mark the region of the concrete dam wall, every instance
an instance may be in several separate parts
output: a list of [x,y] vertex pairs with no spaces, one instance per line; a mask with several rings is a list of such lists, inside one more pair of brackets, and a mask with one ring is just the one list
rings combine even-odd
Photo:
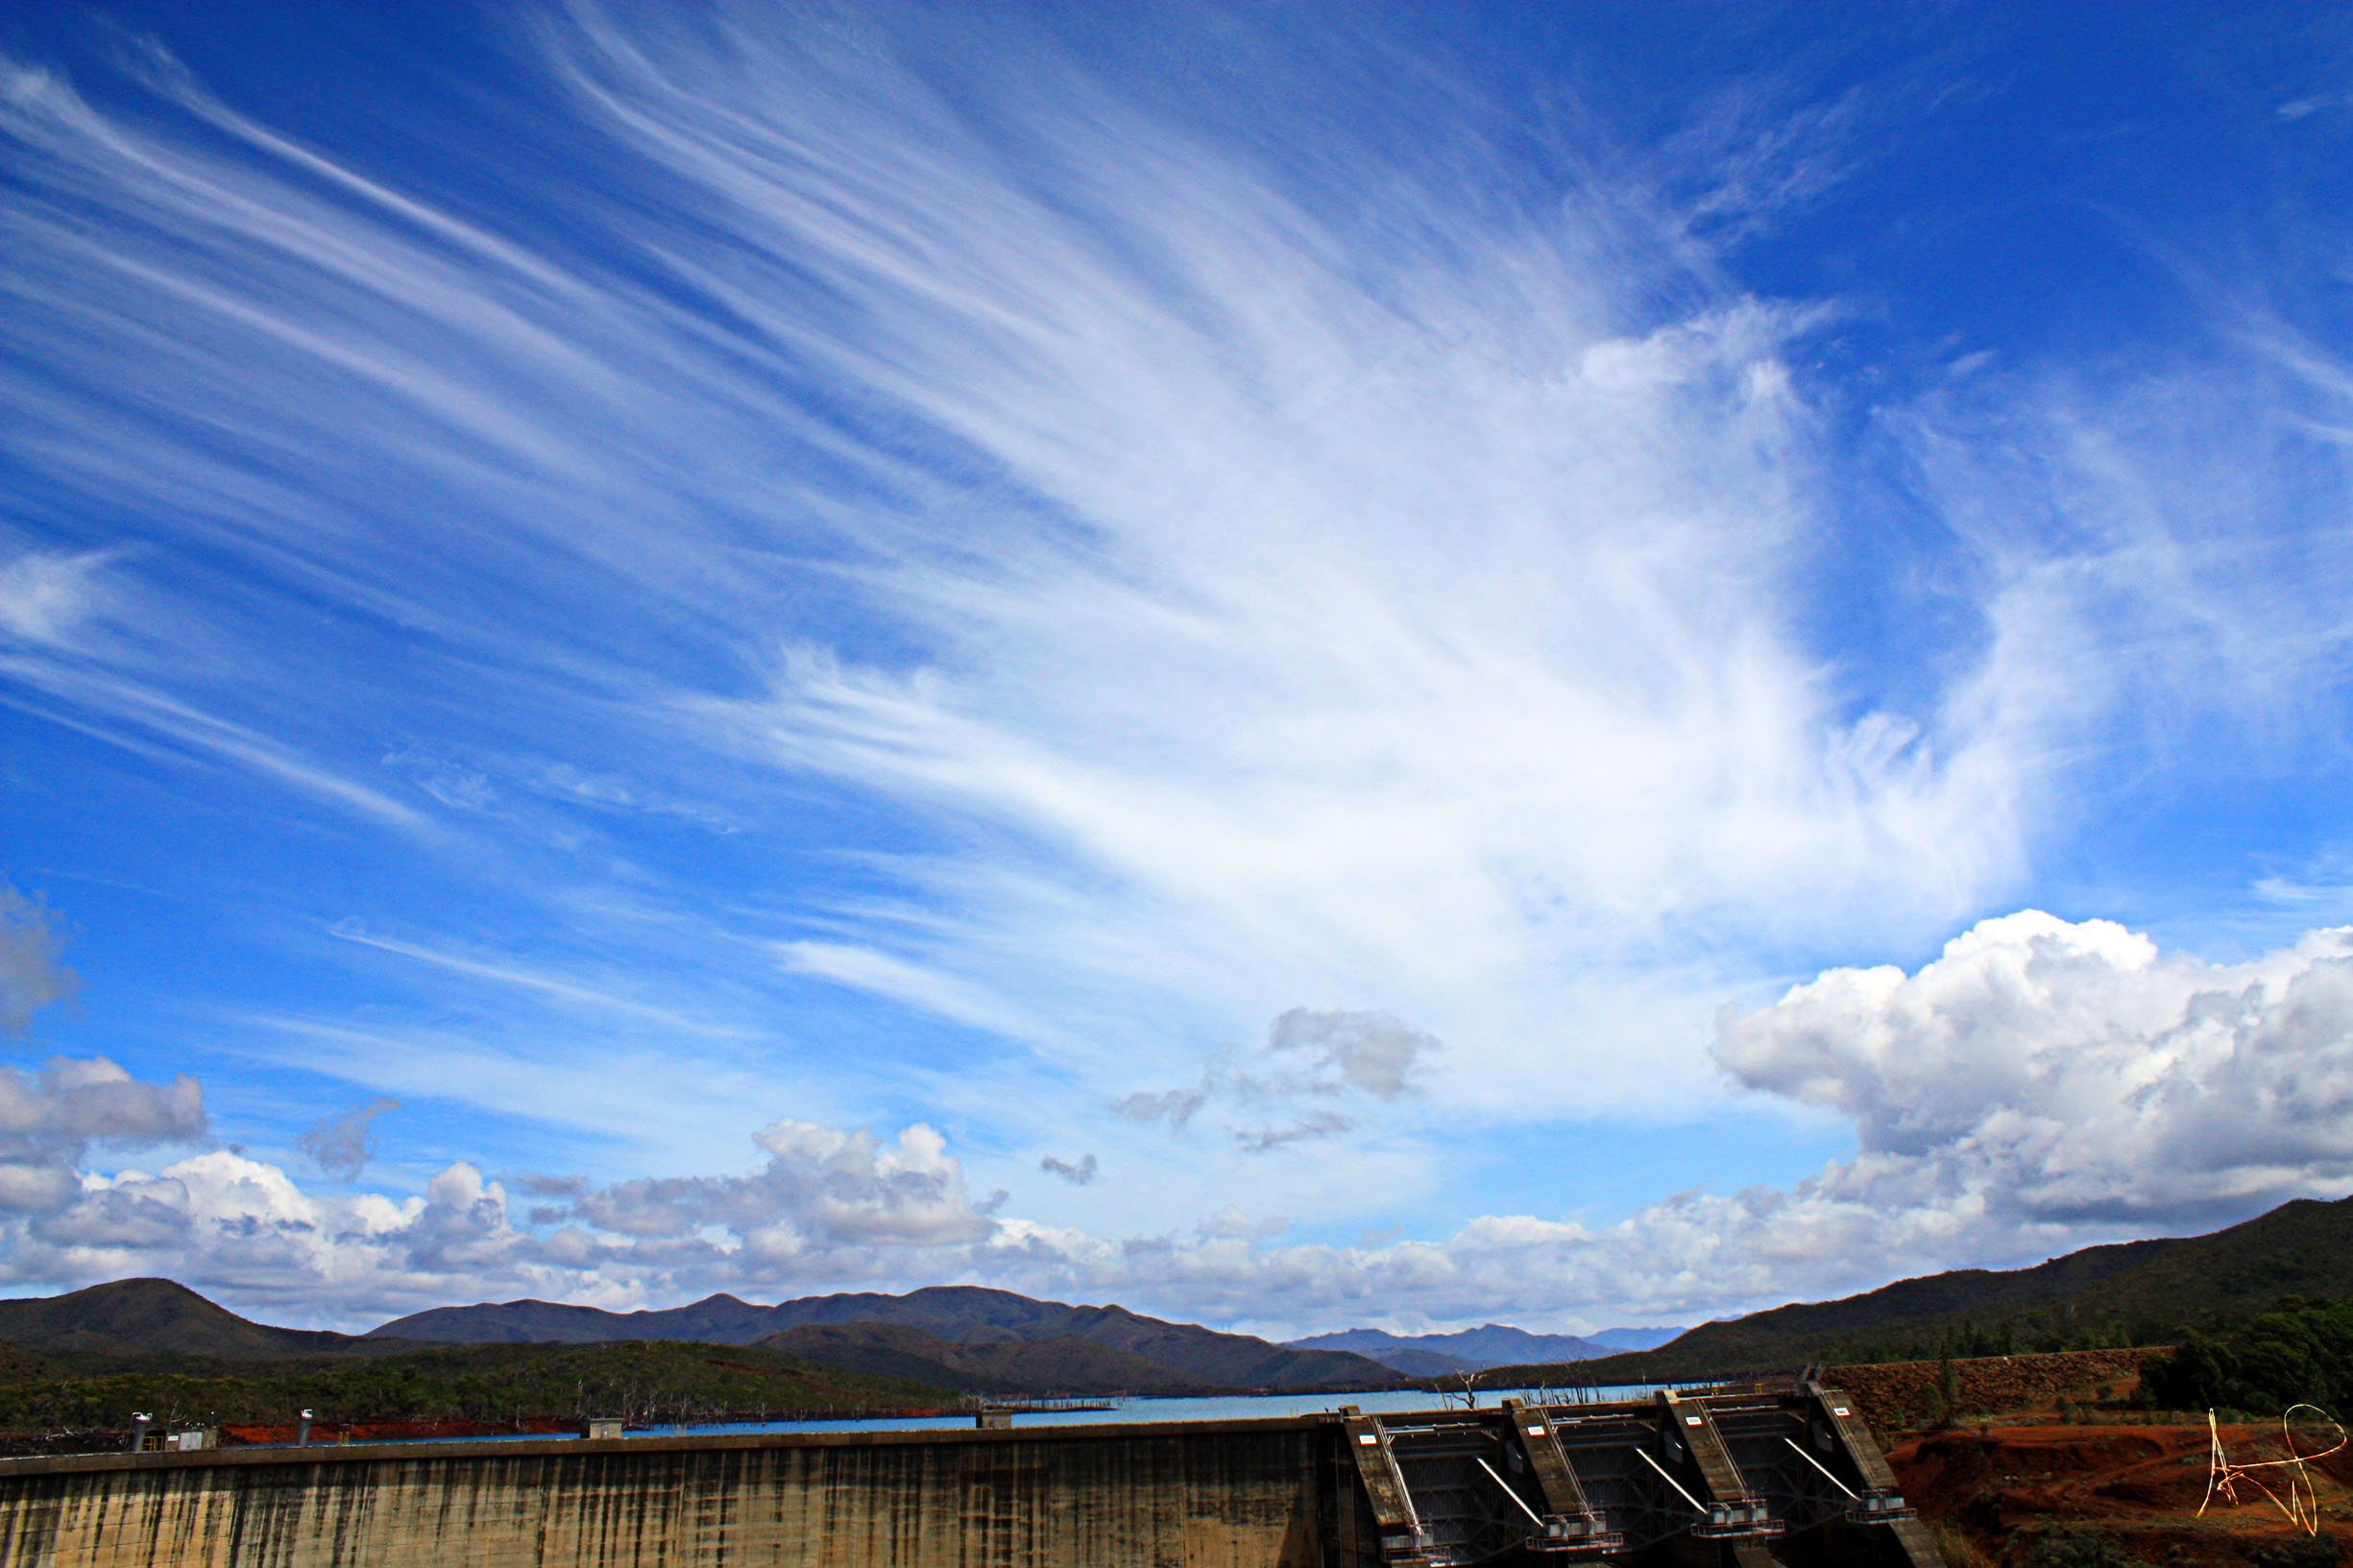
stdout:
[[554,1438],[107,1455],[0,1460],[0,1568],[723,1568],[743,1563],[848,1568],[1407,1568],[1532,1561],[1831,1567],[1845,1563],[1933,1568],[1935,1558],[1857,1423],[1811,1386],[1802,1392],[1608,1406],[1519,1407],[1489,1411],[979,1431]]
[[121,1456],[49,1461],[49,1473],[0,1478],[0,1560],[12,1568],[124,1568],[154,1563],[243,1568],[336,1568],[361,1564],[690,1568],[729,1563],[837,1565],[1198,1564],[1204,1568],[1311,1568],[1329,1531],[1318,1514],[1338,1445],[1303,1422],[1224,1425],[1214,1434],[1162,1426],[1065,1435],[1052,1428],[997,1432],[469,1442]]

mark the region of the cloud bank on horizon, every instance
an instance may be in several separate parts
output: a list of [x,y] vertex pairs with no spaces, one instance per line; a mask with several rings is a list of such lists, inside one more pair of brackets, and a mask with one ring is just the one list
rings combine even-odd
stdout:
[[1600,13],[800,8],[575,6],[403,20],[262,14],[214,28],[33,9],[0,36],[7,428],[0,431],[0,1281],[20,1291],[162,1272],[287,1318],[350,1323],[450,1299],[521,1292],[613,1305],[968,1280],[1279,1329],[1683,1318],[2188,1226],[2352,1188],[2353,953],[2343,844],[2353,362],[2342,329],[2346,43],[2332,19],[2179,12],[2088,92],[2076,68],[2119,44],[2060,21],[1733,17],[1662,35]]

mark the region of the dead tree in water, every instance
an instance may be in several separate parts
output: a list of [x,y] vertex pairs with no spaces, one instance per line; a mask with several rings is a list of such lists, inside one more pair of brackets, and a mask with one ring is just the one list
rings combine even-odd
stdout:
[[1466,1410],[1475,1410],[1477,1397],[1476,1384],[1483,1372],[1467,1370],[1453,1374],[1461,1387],[1457,1389],[1440,1389],[1442,1397],[1450,1407],[1455,1400],[1460,1399]]

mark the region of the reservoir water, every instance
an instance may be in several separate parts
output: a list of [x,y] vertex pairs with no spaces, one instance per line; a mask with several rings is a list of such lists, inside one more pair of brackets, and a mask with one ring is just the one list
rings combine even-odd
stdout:
[[[1411,1389],[1369,1392],[1283,1394],[1193,1398],[1135,1397],[1100,1401],[1113,1409],[1017,1410],[1011,1417],[1014,1428],[1119,1423],[1196,1422],[1309,1415],[1335,1411],[1349,1404],[1368,1413],[1380,1414],[1437,1410],[1446,1403],[1438,1394]],[[630,1430],[654,1434],[803,1433],[879,1431],[972,1430],[976,1417],[967,1410],[927,1416],[661,1426]],[[1492,1410],[1505,1397],[1516,1397],[1531,1403],[1600,1403],[1649,1398],[1656,1385],[1637,1385],[1581,1388],[1479,1389],[1478,1407]]]

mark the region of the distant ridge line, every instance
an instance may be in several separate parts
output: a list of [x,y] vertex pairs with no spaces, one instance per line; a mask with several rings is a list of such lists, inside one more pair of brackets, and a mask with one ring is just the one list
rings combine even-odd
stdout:
[[[763,1308],[723,1292],[679,1308],[625,1313],[527,1300],[432,1309],[390,1321],[370,1333],[407,1339],[455,1343],[585,1342],[634,1339],[681,1339],[751,1345],[809,1328],[913,1329],[948,1344],[1026,1343],[1067,1339],[1127,1353],[1198,1383],[1226,1387],[1296,1387],[1393,1382],[1398,1374],[1376,1360],[1343,1351],[1277,1345],[1262,1339],[1147,1317],[1117,1306],[1075,1306],[982,1287],[926,1287],[901,1295],[862,1292],[797,1298]],[[840,1343],[802,1336],[789,1353],[848,1352]],[[881,1358],[888,1336],[871,1332],[859,1355]]]
[[760,1306],[722,1292],[680,1308],[628,1313],[532,1300],[436,1308],[392,1320],[362,1337],[254,1323],[170,1279],[127,1278],[51,1297],[0,1300],[0,1344],[60,1355],[195,1357],[230,1363],[394,1354],[448,1344],[582,1344],[652,1339],[763,1346],[818,1364],[970,1388],[1031,1387],[1055,1381],[1057,1355],[1072,1372],[1137,1387],[1156,1384],[1155,1366],[1174,1382],[1226,1388],[1363,1387],[1395,1384],[1401,1370],[1351,1346],[1427,1358],[1410,1376],[1458,1375],[1473,1354],[1518,1345],[1591,1347],[1602,1355],[1540,1356],[1481,1367],[1491,1378],[1610,1383],[1705,1377],[1743,1369],[1934,1356],[1940,1337],[2006,1323],[2026,1337],[2094,1333],[2131,1343],[2165,1343],[2185,1328],[2226,1333],[2292,1295],[2353,1301],[2353,1197],[2331,1201],[2296,1199],[2254,1218],[2199,1237],[2159,1238],[2091,1247],[2018,1270],[1961,1269],[1910,1279],[1833,1301],[1794,1304],[1694,1328],[1652,1351],[1613,1355],[1601,1337],[1540,1336],[1494,1323],[1451,1335],[1401,1337],[1371,1330],[1342,1331],[1289,1344],[1144,1316],[1118,1306],[1075,1306],[982,1287],[930,1287],[899,1295],[844,1292]]
[[1443,1334],[1402,1336],[1362,1327],[1286,1341],[1292,1347],[1348,1351],[1367,1356],[1412,1376],[1439,1376],[1509,1364],[1569,1363],[1649,1348],[1683,1334],[1681,1328],[1613,1331],[1641,1337],[1640,1342],[1611,1342],[1605,1334],[1589,1337],[1535,1334],[1511,1326],[1490,1323],[1481,1327]]
[[[1579,1379],[1624,1382],[1712,1376],[1750,1368],[1934,1357],[1940,1338],[2009,1324],[2025,1350],[2037,1347],[2027,1339],[2104,1333],[2136,1343],[2168,1343],[2185,1328],[2217,1333],[2240,1326],[2290,1295],[2353,1300],[2353,1196],[2331,1201],[2295,1198],[2249,1220],[2200,1236],[2148,1239],[2089,1247],[2014,1270],[1960,1269],[1903,1280],[1846,1298],[1790,1305],[1701,1325],[1654,1351],[1570,1363]],[[1500,1369],[1538,1377],[1544,1364]]]

